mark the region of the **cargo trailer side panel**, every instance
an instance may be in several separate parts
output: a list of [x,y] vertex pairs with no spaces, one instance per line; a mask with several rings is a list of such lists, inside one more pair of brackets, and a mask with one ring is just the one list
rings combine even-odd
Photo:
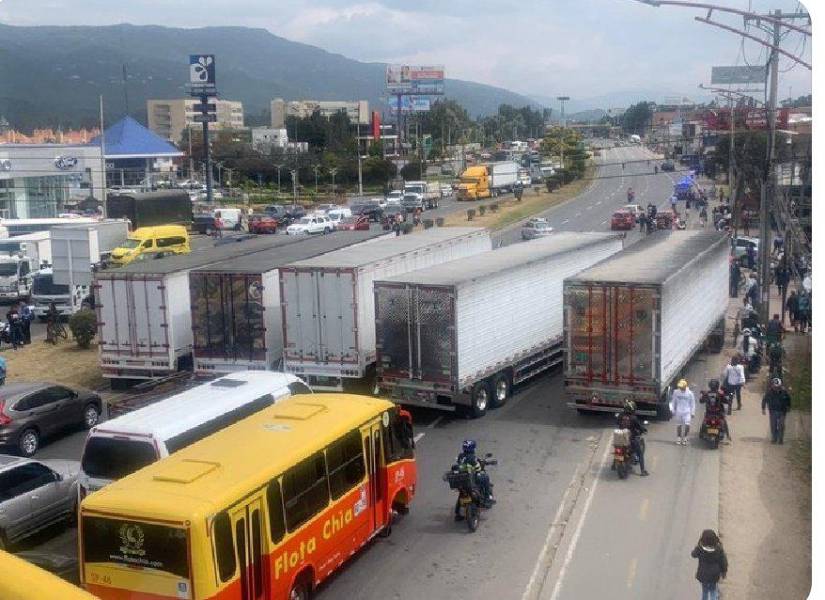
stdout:
[[264,328],[263,337],[265,341],[265,364],[258,368],[277,370],[283,356],[283,336],[280,294],[279,270],[273,269],[262,274],[261,281],[263,288],[262,292],[263,306],[263,324]]
[[665,385],[675,378],[724,316],[728,303],[729,276],[728,249],[724,244],[708,250],[705,256],[698,257],[694,263],[687,265],[662,285],[662,303],[661,380]]
[[463,283],[457,290],[456,323],[458,350],[458,381],[460,386],[466,385],[544,347],[561,341],[563,332],[563,306],[561,302],[564,279],[622,249],[619,239],[610,239],[573,251],[559,254],[540,261],[530,262],[505,272]]

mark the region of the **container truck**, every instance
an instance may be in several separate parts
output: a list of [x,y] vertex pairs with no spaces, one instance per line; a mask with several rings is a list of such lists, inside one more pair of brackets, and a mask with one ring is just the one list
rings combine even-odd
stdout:
[[276,369],[283,355],[283,334],[279,274],[279,268],[287,264],[316,256],[345,247],[374,240],[386,234],[378,230],[349,232],[309,238],[300,243],[281,246],[197,268],[189,272],[189,285],[191,301],[194,371],[201,374],[227,373],[235,371],[252,369],[259,370]]
[[284,362],[286,370],[299,376],[315,388],[342,390],[346,386],[356,390],[362,382],[372,383],[375,358],[375,321],[373,281],[488,251],[492,246],[489,232],[480,228],[434,228],[421,232],[382,240],[336,251],[311,259],[297,262],[280,269],[280,289],[283,317]]
[[10,300],[14,302],[28,298],[30,294],[32,272],[36,271],[38,265],[34,264],[32,260],[27,257],[17,254],[9,256],[0,256],[0,301],[5,301]]
[[506,403],[516,385],[562,362],[562,285],[565,278],[621,250],[623,241],[616,234],[560,232],[548,237],[514,245],[476,256],[422,269],[375,282],[377,376],[380,390],[397,402],[441,409],[467,411],[478,418],[490,408]]
[[188,193],[184,190],[168,190],[152,192],[138,192],[122,194],[110,194],[107,199],[107,217],[112,218],[121,218],[130,220],[132,229],[152,226],[178,224],[186,226],[191,226],[193,219],[192,202]]
[[285,244],[299,243],[302,238],[295,236],[241,236],[222,240],[193,251],[189,254],[137,262],[122,268],[96,272],[94,284],[98,329],[99,358],[103,376],[112,380],[149,379],[168,375],[188,366],[191,361],[193,340],[188,272],[192,269]]
[[717,232],[697,230],[693,231],[660,231],[566,280],[564,284],[565,383],[568,405],[582,411],[619,411],[626,399],[634,399],[639,414],[669,418],[668,404],[671,388],[696,352],[706,345],[712,351],[721,351],[724,343],[724,317],[728,305],[729,243],[727,235]]

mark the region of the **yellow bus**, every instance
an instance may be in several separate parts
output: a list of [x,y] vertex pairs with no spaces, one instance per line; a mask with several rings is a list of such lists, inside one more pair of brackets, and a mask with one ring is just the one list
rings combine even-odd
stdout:
[[390,532],[394,513],[406,511],[414,495],[417,477],[411,416],[390,402],[378,398],[341,394],[296,395],[241,421],[86,497],[80,507],[79,548],[81,580],[88,591],[103,599],[176,599],[305,600],[314,588],[375,535]]
[[38,600],[47,599],[74,600],[95,600],[94,596],[49,572],[20,558],[6,552],[0,551],[0,582],[0,597],[4,600]]

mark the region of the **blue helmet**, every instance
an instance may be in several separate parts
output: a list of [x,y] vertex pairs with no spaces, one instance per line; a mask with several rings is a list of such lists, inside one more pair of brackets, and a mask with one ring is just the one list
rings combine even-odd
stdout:
[[464,440],[462,443],[462,452],[466,454],[474,454],[476,450],[476,442],[473,440]]

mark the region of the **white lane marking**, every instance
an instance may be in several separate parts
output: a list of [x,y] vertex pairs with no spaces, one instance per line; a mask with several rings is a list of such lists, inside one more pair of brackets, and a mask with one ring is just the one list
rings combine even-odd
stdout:
[[569,222],[569,219],[566,219],[560,223],[563,225]]
[[607,224],[607,220],[604,221],[603,220],[601,224],[603,225]]
[[586,207],[586,210],[591,210],[594,208],[592,207],[594,206],[590,205]]
[[582,213],[580,212],[578,213],[576,213],[575,217],[580,217]]
[[645,498],[642,503],[640,507],[640,511],[639,518],[641,521],[645,521],[647,517],[648,510],[650,505],[650,501],[649,498]]
[[575,482],[579,476],[579,467],[577,466],[564,494],[557,510],[554,515],[543,546],[535,564],[535,566],[521,600],[528,600],[531,596],[533,592],[533,588],[536,583],[549,551],[555,531],[557,526],[561,525],[560,520],[567,503],[569,494],[576,487]]
[[414,436],[414,442],[416,442],[416,443],[422,438],[425,436],[425,432],[420,432]]
[[596,202],[596,205],[601,205],[602,203],[602,201],[600,200]]
[[612,447],[610,443],[605,443],[605,450],[599,464],[599,468],[594,478],[583,508],[580,519],[573,534],[563,563],[558,575],[550,600],[557,600],[565,575],[573,556],[589,509],[600,479],[601,472],[604,470],[608,454]]
[[430,429],[432,429],[436,427],[438,423],[439,423],[443,420],[443,416],[439,416],[431,422],[427,427]]
[[635,579],[637,568],[638,560],[634,557],[630,563],[627,580],[627,587],[629,590],[632,586]]

